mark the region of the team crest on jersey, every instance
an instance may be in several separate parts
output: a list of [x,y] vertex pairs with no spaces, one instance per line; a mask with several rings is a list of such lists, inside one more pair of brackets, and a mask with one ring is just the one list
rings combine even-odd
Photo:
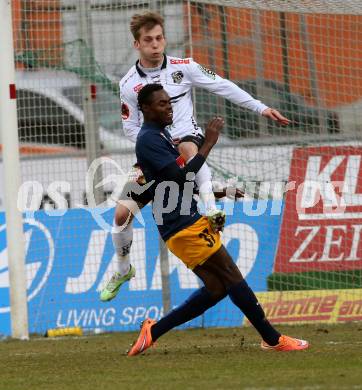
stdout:
[[176,71],[171,74],[171,75],[174,82],[174,83],[179,84],[180,84],[184,76],[183,72],[181,71]]
[[216,79],[216,74],[212,71],[206,68],[201,65],[198,65],[198,68],[208,77],[214,80]]
[[126,103],[122,102],[121,105],[121,116],[123,120],[127,120],[128,119],[130,115],[130,111],[128,105]]

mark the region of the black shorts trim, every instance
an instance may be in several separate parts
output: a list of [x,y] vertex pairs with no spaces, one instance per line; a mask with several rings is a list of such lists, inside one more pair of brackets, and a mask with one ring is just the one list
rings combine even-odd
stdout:
[[188,135],[187,135],[181,138],[180,143],[185,142],[192,142],[200,149],[204,142],[204,137],[202,134],[190,135],[192,134]]

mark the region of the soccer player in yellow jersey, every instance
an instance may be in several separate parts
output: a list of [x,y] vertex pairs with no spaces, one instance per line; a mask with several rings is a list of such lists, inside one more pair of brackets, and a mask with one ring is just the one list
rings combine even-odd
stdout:
[[[129,356],[134,356],[146,350],[162,335],[171,329],[198,316],[227,296],[245,315],[262,337],[261,348],[268,350],[286,351],[308,349],[308,342],[280,334],[269,322],[255,295],[241,275],[240,271],[221,242],[220,233],[212,230],[209,220],[197,212],[197,205],[187,184],[192,182],[196,173],[204,163],[210,151],[217,141],[224,121],[220,118],[215,118],[209,122],[206,128],[204,141],[195,157],[187,164],[183,161],[166,128],[173,121],[173,112],[169,95],[160,84],[150,84],[143,87],[138,96],[138,104],[144,116],[144,123],[137,137],[136,148],[137,159],[148,183],[150,194],[153,199],[153,215],[161,235],[170,250],[203,281],[204,286],[195,292],[181,305],[170,312],[157,322],[149,318],[143,322],[139,336],[128,353]],[[166,206],[171,202],[176,207],[170,212],[164,211],[171,209]]]

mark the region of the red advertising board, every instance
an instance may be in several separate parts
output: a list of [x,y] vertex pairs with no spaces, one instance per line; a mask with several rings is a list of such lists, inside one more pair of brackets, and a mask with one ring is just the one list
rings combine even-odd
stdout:
[[288,188],[293,188],[288,191],[286,195],[285,207],[279,243],[274,270],[282,273],[293,272],[324,271],[362,269],[362,247],[361,243],[362,225],[362,173],[361,169],[362,147],[342,147],[297,148],[293,151]]

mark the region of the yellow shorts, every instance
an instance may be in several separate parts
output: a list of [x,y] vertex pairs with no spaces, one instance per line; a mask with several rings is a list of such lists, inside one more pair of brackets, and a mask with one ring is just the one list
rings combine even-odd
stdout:
[[206,217],[202,217],[192,225],[180,231],[166,241],[166,245],[173,254],[183,261],[186,266],[191,269],[195,268],[197,265],[201,265],[212,255],[219,250],[222,244],[219,232],[215,234],[212,230],[208,220]]

